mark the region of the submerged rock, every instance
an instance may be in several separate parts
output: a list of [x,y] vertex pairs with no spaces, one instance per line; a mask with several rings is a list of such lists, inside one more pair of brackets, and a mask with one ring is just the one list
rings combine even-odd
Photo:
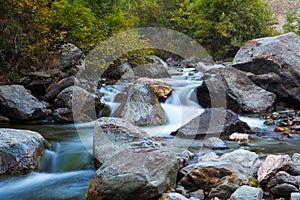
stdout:
[[235,113],[230,110],[225,110],[222,108],[208,108],[201,114],[176,131],[177,132],[171,134],[181,137],[196,137],[194,138],[200,137],[206,134],[210,134],[229,135],[234,132],[250,132],[250,127],[245,122],[241,121]]
[[200,105],[207,107],[222,107],[233,110],[234,112],[241,113],[259,113],[272,111],[274,109],[275,99],[276,96],[274,94],[263,89],[254,84],[244,73],[234,68],[227,67],[224,69],[215,69],[208,71],[206,75],[204,75],[203,79],[203,84],[196,89],[197,98]]
[[299,108],[300,102],[300,36],[292,32],[279,36],[262,38],[249,41],[237,52],[233,62],[233,67],[251,73],[248,76],[255,84],[277,95],[278,99]]
[[40,159],[44,152],[44,150],[47,145],[46,141],[39,133],[27,130],[20,130],[14,129],[0,128],[0,174],[27,174],[33,171],[37,171],[39,167],[40,163]]
[[28,90],[23,87],[25,86],[17,85],[11,85],[9,86],[0,86],[0,113],[5,116],[9,118],[12,121],[19,121],[32,120],[42,118],[46,116],[47,114],[47,105],[45,102],[41,102],[31,94]]
[[150,85],[145,83],[135,83],[130,87],[128,92],[126,98],[124,98],[121,104],[115,112],[113,116],[123,118],[132,123],[138,125],[162,125],[166,123],[166,118],[165,113],[163,109],[160,104],[158,99]]

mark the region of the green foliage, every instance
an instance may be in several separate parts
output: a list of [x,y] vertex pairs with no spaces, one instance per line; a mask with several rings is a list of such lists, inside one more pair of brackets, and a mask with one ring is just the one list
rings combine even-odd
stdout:
[[228,51],[233,50],[241,46],[246,41],[254,38],[266,36],[271,34],[272,17],[263,0],[198,0],[192,1],[186,0],[181,6],[175,20],[178,20],[180,26],[186,34],[197,40],[209,50],[213,54],[219,54],[223,51]]
[[294,32],[298,34],[299,36],[300,34],[300,8],[295,9],[293,12],[292,12],[287,15],[287,22],[284,28],[285,30],[285,32]]

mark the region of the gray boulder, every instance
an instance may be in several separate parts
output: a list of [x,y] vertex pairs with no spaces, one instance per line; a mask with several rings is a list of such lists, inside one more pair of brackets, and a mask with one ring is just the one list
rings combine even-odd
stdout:
[[230,200],[262,200],[263,198],[263,192],[260,188],[256,188],[244,185],[239,188],[231,195]]
[[202,146],[207,148],[216,150],[217,149],[228,149],[228,146],[220,139],[215,137],[211,137],[209,138],[204,141]]
[[300,154],[298,153],[294,153],[292,156],[292,160],[293,164],[290,169],[289,172],[290,174],[295,175],[300,175]]
[[278,99],[299,108],[300,102],[300,36],[292,32],[283,35],[252,40],[246,43],[237,53],[233,62],[233,67],[234,67],[243,71],[250,72],[249,77],[254,83],[267,90],[276,94]]
[[201,114],[189,122],[172,134],[181,137],[195,137],[193,138],[202,137],[206,134],[210,134],[229,135],[234,132],[250,132],[250,127],[245,122],[241,121],[235,113],[230,110],[225,110],[222,108],[208,108]]
[[183,166],[183,159],[177,155],[164,149],[159,145],[150,139],[147,134],[140,129],[122,119],[106,118],[100,119],[96,122],[94,137],[94,155],[97,160],[100,167],[96,172],[89,185],[86,195],[87,200],[95,199],[112,200],[122,200],[139,199],[143,200],[152,199],[157,199],[171,187],[175,187],[178,170]]
[[296,192],[292,192],[291,195],[291,199],[289,200],[300,200],[300,193]]
[[123,100],[117,110],[115,111],[114,116],[123,118],[132,123],[138,125],[162,125],[166,123],[166,118],[165,113],[163,109],[160,104],[158,99],[150,85],[146,83],[134,83],[129,89],[127,95]]
[[199,104],[205,107],[222,107],[233,110],[238,113],[259,113],[272,111],[274,108],[275,100],[276,96],[274,94],[263,89],[254,84],[244,73],[234,68],[230,67],[227,67],[223,69],[213,69],[207,72],[206,73],[203,78],[203,84],[196,88],[196,93]]
[[258,176],[257,180],[262,184],[266,184],[278,171],[285,171],[291,168],[292,164],[291,159],[288,155],[268,155],[267,157],[260,167],[257,174]]
[[31,131],[27,130],[20,130],[12,129],[0,128],[0,174],[27,174],[33,171],[39,170],[40,159],[43,155],[45,147],[47,147],[47,143],[45,139],[41,135],[36,132]]
[[13,121],[17,121],[22,120],[20,121],[38,119],[46,116],[48,111],[46,108],[47,108],[47,104],[45,102],[41,102],[31,94],[28,90],[23,87],[25,86],[17,85],[11,85],[9,86],[0,86],[0,113],[8,118]]

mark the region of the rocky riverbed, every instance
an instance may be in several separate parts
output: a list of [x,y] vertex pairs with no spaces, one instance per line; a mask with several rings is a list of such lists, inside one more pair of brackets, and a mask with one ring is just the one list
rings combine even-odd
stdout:
[[[0,170],[4,185],[0,183],[0,198],[15,199],[23,195],[24,199],[35,199],[35,194],[26,192],[24,188],[29,191],[42,191],[35,193],[39,198],[54,199],[169,199],[272,199],[276,198],[299,199],[300,171],[300,103],[300,37],[292,32],[281,36],[251,40],[240,49],[232,63],[215,64],[211,58],[202,59],[194,57],[176,62],[170,58],[166,62],[152,55],[150,63],[135,68],[124,62],[117,68],[108,68],[97,81],[76,74],[83,66],[82,52],[71,43],[61,47],[62,57],[60,61],[68,72],[58,75],[45,78],[49,72],[31,74],[29,78],[34,76],[34,83],[25,82],[21,85],[0,86],[0,119],[1,123]],[[59,184],[61,189],[59,194],[48,192],[49,187],[54,187],[51,181]],[[63,181],[67,184],[71,192],[64,193]],[[11,191],[5,185],[12,187],[16,192]],[[35,184],[28,188],[26,182]],[[36,130],[40,133],[29,131],[24,129]],[[79,175],[79,183],[74,183]]]

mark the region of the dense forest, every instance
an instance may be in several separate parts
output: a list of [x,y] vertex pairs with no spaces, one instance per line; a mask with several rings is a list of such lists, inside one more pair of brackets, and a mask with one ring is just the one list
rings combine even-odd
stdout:
[[[215,59],[223,59],[232,57],[243,43],[249,39],[278,34],[271,28],[274,24],[274,18],[263,0],[115,0],[111,1],[103,0],[1,0],[0,25],[1,32],[0,45],[0,57],[1,73],[11,79],[11,76],[18,76],[18,71],[22,68],[35,68],[47,65],[56,44],[67,42],[73,43],[87,53],[102,41],[117,33],[137,27],[165,27],[183,33],[195,39],[208,50]],[[299,34],[299,11],[296,10],[287,17],[286,31],[293,31]]]

